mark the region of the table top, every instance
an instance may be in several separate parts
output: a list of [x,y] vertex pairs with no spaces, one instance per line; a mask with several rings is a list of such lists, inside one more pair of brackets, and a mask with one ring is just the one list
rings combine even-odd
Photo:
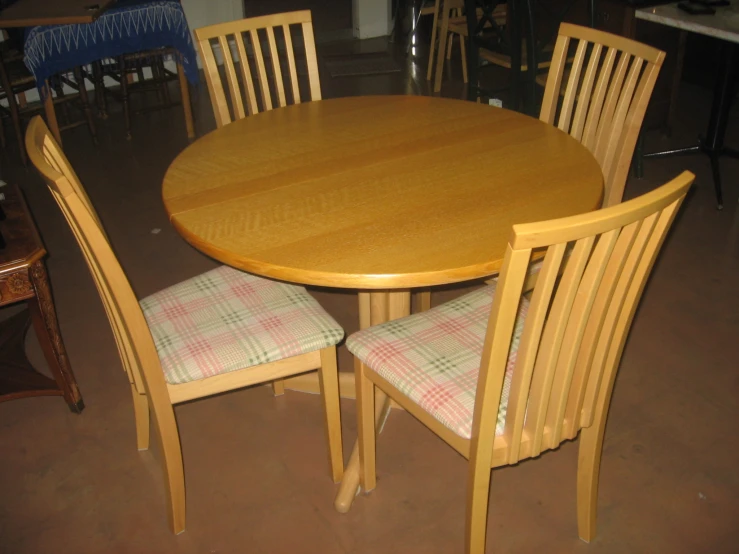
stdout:
[[340,288],[389,289],[437,285],[487,276],[499,270],[513,224],[579,214],[599,207],[604,183],[598,163],[585,147],[562,131],[522,114],[471,102],[422,96],[376,96],[345,98],[304,103],[249,116],[207,134],[185,149],[171,164],[163,180],[163,200],[173,226],[193,246],[221,262],[263,276],[299,283]]
[[114,0],[19,0],[0,12],[0,28],[19,27],[28,27],[38,25],[51,25],[81,23],[89,23],[95,20]]
[[700,34],[721,39],[735,43],[739,43],[739,7],[735,3],[729,6],[715,8],[716,13],[712,15],[691,15],[677,7],[677,3],[663,5],[635,10],[635,18],[641,19]]

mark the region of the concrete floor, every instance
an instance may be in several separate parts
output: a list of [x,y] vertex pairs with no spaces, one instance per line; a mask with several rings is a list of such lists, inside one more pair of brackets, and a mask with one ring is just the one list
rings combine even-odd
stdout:
[[[343,516],[332,509],[336,486],[329,480],[318,397],[291,392],[276,399],[267,387],[255,387],[177,407],[187,480],[188,529],[176,537],[168,531],[157,448],[137,453],[129,391],[104,314],[80,252],[43,183],[32,169],[20,166],[12,145],[0,157],[4,178],[22,184],[50,255],[47,262],[64,340],[87,407],[82,415],[72,415],[59,397],[25,399],[0,404],[0,553],[323,553],[451,553],[463,551],[466,461],[406,413],[393,411],[378,444],[378,488]],[[716,212],[708,162],[701,157],[646,161],[644,180],[630,180],[626,194],[631,197],[650,190],[687,167],[698,175],[650,281],[625,351],[606,432],[600,484],[598,536],[589,546],[577,539],[575,511],[576,443],[568,443],[541,458],[494,471],[489,514],[489,553],[731,553],[739,551],[739,441],[737,435],[739,380],[739,299],[736,289],[739,266],[739,161],[724,160],[725,210]],[[64,134],[65,150],[94,202],[133,286],[141,297],[212,267],[214,263],[187,245],[169,225],[160,198],[160,182],[169,163],[187,144],[182,113],[178,109],[134,117],[132,141],[125,141],[122,114],[116,111],[99,124],[100,144],[94,148],[84,127]],[[401,57],[402,73],[337,79],[321,74],[324,98],[357,94],[427,94],[424,56],[414,61]],[[705,128],[711,91],[684,85],[679,123],[670,139],[649,132],[646,149],[689,143]],[[315,296],[350,334],[358,327],[354,294],[318,289]],[[215,127],[204,84],[194,93],[199,136]],[[342,401],[345,445],[352,445],[355,435],[354,401]],[[386,48],[384,41],[363,44],[321,45],[319,53]],[[457,67],[453,67],[441,93],[455,98],[463,94]],[[41,371],[46,368],[32,332],[26,348]],[[739,123],[733,112],[728,143],[739,144]],[[340,347],[340,370],[352,371],[351,357]],[[435,303],[460,291],[436,292]]]

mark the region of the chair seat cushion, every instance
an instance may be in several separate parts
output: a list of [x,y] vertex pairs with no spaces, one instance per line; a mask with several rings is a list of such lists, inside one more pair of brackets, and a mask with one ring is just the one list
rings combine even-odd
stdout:
[[[366,365],[408,397],[450,430],[465,438],[470,438],[476,391],[484,339],[496,286],[492,284],[427,311],[365,329],[350,336],[347,340],[347,348]],[[525,297],[521,299],[506,370],[496,429],[496,434],[501,434],[504,426],[511,377],[529,303]]]
[[222,266],[165,289],[143,299],[140,303],[150,328],[167,382],[177,384],[201,379],[310,352],[337,344],[344,336],[343,330],[304,288],[254,276],[226,266]]

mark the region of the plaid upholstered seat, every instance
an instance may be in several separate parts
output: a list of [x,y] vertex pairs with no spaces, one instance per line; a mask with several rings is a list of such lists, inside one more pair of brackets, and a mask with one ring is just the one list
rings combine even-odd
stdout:
[[[454,300],[421,313],[375,326],[355,333],[347,339],[347,348],[364,363],[443,424],[457,434],[466,438],[470,437],[477,383],[484,339],[496,284],[491,284]],[[510,383],[529,300],[522,298],[514,331],[514,336],[509,355],[496,430],[501,435],[504,426]]]
[[224,266],[217,268],[158,292],[144,299],[140,303],[150,328],[167,382],[177,384],[207,378],[215,375],[270,362],[317,350],[337,344],[344,336],[343,330],[304,288],[258,277]]

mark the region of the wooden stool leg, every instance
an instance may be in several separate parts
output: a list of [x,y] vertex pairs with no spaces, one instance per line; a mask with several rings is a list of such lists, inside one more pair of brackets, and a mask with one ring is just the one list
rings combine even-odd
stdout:
[[33,325],[47,362],[60,389],[71,410],[76,413],[80,413],[84,408],[84,403],[80,393],[73,373],[70,366],[59,328],[46,270],[43,261],[40,260],[31,265],[29,272],[36,296],[28,302],[30,312]]
[[80,98],[85,115],[89,131],[92,137],[94,144],[97,144],[96,128],[85,84],[85,80],[83,76],[82,70],[79,66],[74,69],[75,78],[79,90]]
[[119,67],[121,74],[120,85],[121,83],[121,93],[124,111],[124,117],[126,129],[126,137],[129,141],[132,137],[131,132],[131,124],[129,100],[129,93],[128,89],[129,83],[128,76],[126,73],[126,67],[124,57],[120,56],[118,59]]
[[107,118],[107,107],[105,94],[104,75],[102,64],[99,60],[92,64],[93,70],[93,74],[95,89],[95,97],[98,110],[98,117],[105,119]]
[[24,166],[26,166],[28,162],[25,146],[18,105],[16,103],[14,94],[8,94],[7,99],[11,116],[12,123],[18,144],[21,160]]

